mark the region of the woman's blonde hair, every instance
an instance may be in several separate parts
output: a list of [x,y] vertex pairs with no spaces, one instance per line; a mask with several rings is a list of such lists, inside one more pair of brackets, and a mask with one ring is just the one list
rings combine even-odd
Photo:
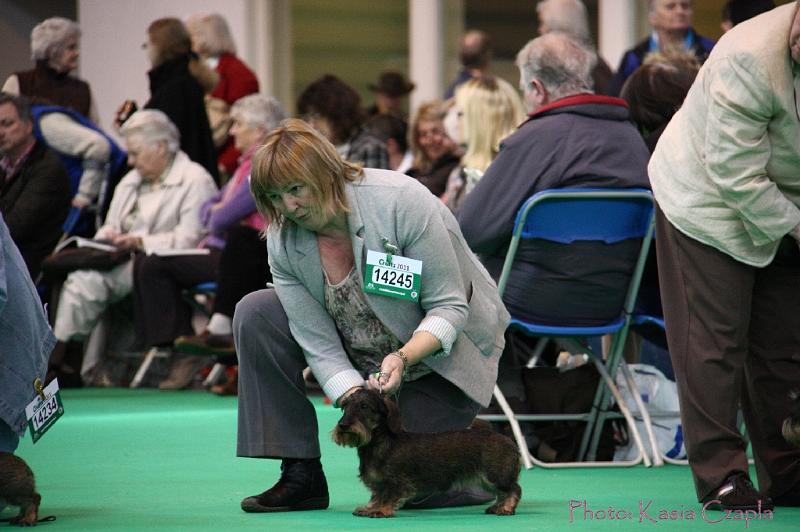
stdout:
[[484,171],[498,154],[500,141],[513,132],[525,118],[523,105],[516,89],[503,79],[488,76],[473,79],[458,87],[455,94],[455,104],[462,114],[462,136],[466,146],[466,151],[462,159],[463,166]]
[[341,158],[333,145],[323,136],[301,119],[287,119],[279,127],[268,134],[263,145],[254,153],[251,170],[250,187],[259,211],[270,224],[274,223],[280,226],[286,221],[268,195],[296,184],[303,184],[310,189],[313,200],[312,209],[326,211],[331,215],[349,211],[345,190],[345,183],[355,181],[363,175],[361,166],[347,162]]
[[189,16],[184,23],[191,34],[193,47],[196,52],[201,55],[218,56],[224,53],[228,53],[236,55],[236,47],[230,32],[226,19],[221,15],[217,13],[202,13]]

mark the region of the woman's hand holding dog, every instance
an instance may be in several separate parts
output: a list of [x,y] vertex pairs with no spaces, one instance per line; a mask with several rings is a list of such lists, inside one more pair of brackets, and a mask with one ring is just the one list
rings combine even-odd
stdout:
[[398,391],[402,383],[402,378],[404,374],[405,364],[402,357],[391,354],[384,357],[379,375],[371,374],[367,382],[367,387],[380,392],[386,395],[393,395]]
[[387,354],[382,361],[379,376],[371,375],[367,382],[367,387],[386,395],[392,395],[398,392],[405,374],[409,367],[421,362],[424,358],[437,352],[442,348],[440,341],[428,331],[417,331],[410,340],[397,351]]

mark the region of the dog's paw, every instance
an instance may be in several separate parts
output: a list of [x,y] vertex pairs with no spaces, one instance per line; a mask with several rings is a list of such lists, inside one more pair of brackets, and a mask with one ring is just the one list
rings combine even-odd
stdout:
[[485,514],[491,514],[504,516],[508,516],[515,515],[515,508],[505,504],[494,504],[485,510]]
[[389,518],[394,516],[394,512],[386,512],[379,508],[372,507],[366,506],[358,507],[353,511],[353,515],[362,517],[377,518]]
[[38,521],[36,517],[31,518],[30,516],[18,516],[9,520],[9,524],[22,527],[29,527],[36,526]]

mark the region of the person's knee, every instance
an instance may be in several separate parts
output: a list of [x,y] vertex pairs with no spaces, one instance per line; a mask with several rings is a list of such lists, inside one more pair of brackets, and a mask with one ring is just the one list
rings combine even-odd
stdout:
[[61,301],[74,301],[80,304],[84,301],[89,301],[102,300],[106,298],[105,283],[101,272],[92,270],[78,270],[68,275],[62,287],[61,294]]
[[282,306],[274,289],[266,289],[250,293],[243,297],[236,305],[233,318],[233,326],[234,336],[246,334],[248,330],[257,330],[262,331],[274,327],[273,320],[284,313]]
[[146,283],[150,280],[160,277],[162,275],[164,262],[162,257],[154,255],[142,255],[144,256],[137,257],[134,269],[134,278],[137,283]]

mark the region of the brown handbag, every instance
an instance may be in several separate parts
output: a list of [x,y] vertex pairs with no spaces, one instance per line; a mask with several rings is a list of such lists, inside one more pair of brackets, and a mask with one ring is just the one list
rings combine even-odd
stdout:
[[84,269],[103,271],[107,271],[130,260],[132,253],[128,250],[107,251],[86,247],[74,247],[61,250],[45,258],[42,264],[42,272],[46,280],[53,280],[64,279],[71,272]]

